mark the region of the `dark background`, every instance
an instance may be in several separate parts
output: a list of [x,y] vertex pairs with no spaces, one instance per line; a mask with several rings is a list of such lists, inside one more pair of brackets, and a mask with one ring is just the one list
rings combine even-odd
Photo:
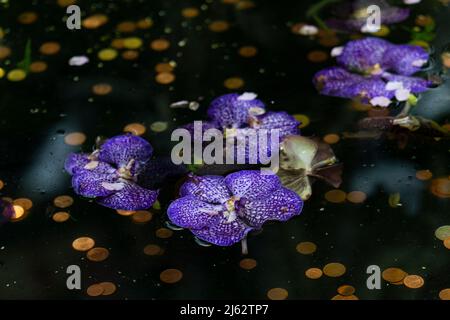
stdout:
[[[110,280],[119,286],[113,298],[125,299],[170,299],[265,298],[268,289],[280,286],[288,290],[290,299],[331,299],[340,284],[353,284],[360,299],[436,299],[441,289],[450,287],[450,253],[434,235],[435,228],[450,223],[449,200],[436,198],[428,190],[428,183],[415,180],[415,170],[430,169],[436,177],[449,175],[449,142],[413,140],[404,150],[398,149],[396,140],[343,140],[333,147],[344,168],[342,190],[360,190],[368,193],[368,200],[363,205],[327,203],[322,195],[331,188],[320,182],[314,185],[312,198],[307,201],[301,216],[286,223],[267,225],[262,233],[249,239],[249,257],[256,259],[259,266],[248,272],[238,266],[242,257],[239,245],[227,248],[198,246],[189,231],[178,231],[168,240],[155,238],[155,230],[165,225],[167,201],[162,202],[163,210],[147,225],[138,225],[108,209],[79,198],[71,191],[70,176],[63,171],[63,162],[69,152],[90,151],[97,135],[110,136],[120,134],[125,124],[142,121],[148,127],[153,121],[166,121],[171,124],[165,133],[147,132],[144,136],[153,144],[157,157],[170,154],[170,131],[194,119],[203,119],[207,105],[215,96],[229,92],[222,84],[230,76],[240,76],[246,81],[243,90],[255,92],[273,109],[309,115],[312,123],[301,133],[314,136],[355,130],[356,121],[365,114],[351,109],[347,100],[320,96],[311,84],[313,73],[335,62],[311,63],[305,57],[313,49],[329,50],[313,40],[291,33],[290,24],[305,20],[304,11],[314,1],[255,1],[256,8],[243,10],[216,1],[78,1],[84,16],[99,12],[107,14],[110,22],[99,29],[68,31],[63,20],[66,11],[51,1],[11,1],[8,7],[0,7],[0,27],[11,30],[2,42],[13,49],[11,58],[0,62],[0,66],[7,70],[21,60],[27,38],[32,40],[33,60],[45,60],[49,70],[40,74],[31,74],[23,81],[15,83],[0,78],[0,179],[8,184],[0,191],[0,196],[32,198],[34,205],[26,220],[0,225],[0,299],[88,298],[84,290],[92,283]],[[96,54],[102,48],[107,47],[115,35],[114,26],[125,20],[136,20],[150,16],[154,21],[153,28],[132,33],[145,41],[139,60],[131,62],[118,58],[100,67]],[[425,287],[415,290],[383,283],[382,290],[369,291],[366,287],[366,268],[373,263],[383,268],[394,266],[424,277]],[[438,33],[433,45],[435,60],[434,69],[439,70],[439,54],[448,42],[450,9],[434,1],[423,1],[422,5],[413,7],[412,18],[403,24],[411,26],[417,13],[430,13],[437,19]],[[450,102],[449,83],[425,93],[415,111],[442,123],[448,120]],[[87,261],[84,254],[73,250],[70,243],[83,234],[94,238],[97,246],[108,247],[111,256],[105,261],[98,263]],[[342,278],[307,279],[303,272],[310,267],[321,267],[330,262],[342,262],[348,269]],[[74,219],[58,225],[52,219],[54,197],[62,194],[72,195],[76,202],[69,210]],[[154,80],[156,62],[176,60],[176,81],[170,86],[159,85]],[[65,286],[67,265],[81,265],[83,291],[69,291]],[[166,268],[179,268],[185,276],[179,283],[169,285],[160,282],[159,273]],[[64,145],[64,133],[83,131],[89,139],[81,148]],[[40,56],[38,47],[45,41],[58,41],[63,49],[57,56]],[[169,104],[182,99],[201,101],[201,108],[197,111],[169,109]],[[299,255],[294,248],[299,241],[312,241],[318,245],[318,251],[312,256]],[[161,36],[171,41],[172,47],[162,54],[147,48],[150,41]],[[17,16],[26,10],[39,13],[39,21],[29,26],[17,24]],[[231,22],[231,29],[224,33],[213,33],[207,28],[208,22],[222,19]],[[114,92],[107,96],[93,96],[91,86],[100,82],[111,83]],[[141,250],[149,243],[157,243],[165,249],[164,255],[155,257],[145,256]],[[250,59],[241,58],[236,51],[245,44],[258,47],[258,55]],[[181,16],[181,8],[206,6],[199,17],[189,20]],[[81,67],[70,67],[67,62],[72,56],[87,54],[91,63]],[[389,40],[400,43],[408,40],[408,34],[398,26],[393,28]],[[402,207],[394,209],[388,205],[388,195],[400,192]],[[172,183],[163,189],[162,199],[175,199],[176,191]],[[186,46],[178,47],[177,42],[187,40]]]

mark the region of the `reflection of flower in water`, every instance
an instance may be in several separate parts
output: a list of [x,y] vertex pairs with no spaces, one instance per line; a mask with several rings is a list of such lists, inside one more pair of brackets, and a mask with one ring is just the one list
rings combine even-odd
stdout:
[[372,5],[377,5],[381,11],[381,24],[387,25],[397,23],[405,20],[409,17],[410,11],[408,8],[404,8],[392,6],[384,0],[357,0],[346,4],[339,3],[336,7],[335,13],[336,18],[328,19],[327,23],[330,27],[344,31],[361,31],[366,24],[369,16],[367,8]]
[[[359,190],[367,194],[368,198],[384,197],[386,205],[388,205],[388,195],[398,193],[401,197],[402,208],[409,214],[413,215],[419,212],[423,212],[424,191],[426,187],[422,181],[411,178],[415,176],[416,169],[414,163],[410,161],[400,161],[387,158],[376,161],[373,165],[361,166],[354,166],[352,170],[346,173],[349,190]],[[355,154],[354,157],[365,159],[363,154]],[[369,162],[374,160],[365,160]]]
[[314,84],[321,94],[346,98],[359,98],[362,102],[385,107],[389,105],[394,97],[398,101],[406,101],[410,95],[426,91],[432,85],[430,81],[417,77],[411,77],[428,61],[429,55],[422,47],[411,45],[396,45],[382,39],[369,37],[359,40],[351,41],[346,44],[337,59],[338,66],[325,69],[318,72],[314,77]]
[[70,154],[66,161],[65,167],[68,172],[73,175],[72,181],[72,185],[76,193],[82,196],[90,198],[95,198],[99,204],[115,209],[128,210],[139,210],[149,208],[156,200],[158,193],[159,192],[146,188],[148,182],[141,179],[141,173],[145,171],[148,162],[152,154],[153,148],[147,141],[142,138],[131,135],[122,135],[108,139],[101,145],[100,149],[95,151],[91,154]]
[[11,203],[4,200],[0,199],[0,224],[7,222],[13,217],[14,213],[14,209],[12,204]]
[[303,206],[301,198],[294,192],[283,187],[277,175],[263,175],[257,170],[245,170],[230,174],[225,177],[219,176],[197,176],[191,175],[188,181],[183,184],[180,190],[181,197],[173,202],[168,209],[168,216],[173,223],[181,227],[190,229],[193,234],[202,240],[221,246],[228,246],[245,239],[249,231],[261,228],[264,223],[271,220],[286,221],[300,213]]

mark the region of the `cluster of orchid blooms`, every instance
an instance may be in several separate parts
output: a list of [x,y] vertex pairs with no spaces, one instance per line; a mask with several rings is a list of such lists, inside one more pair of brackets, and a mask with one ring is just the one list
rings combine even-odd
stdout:
[[[285,112],[266,112],[264,103],[256,98],[254,94],[245,93],[224,95],[214,100],[208,111],[210,121],[206,125],[224,129],[233,128],[239,132],[249,127],[253,128],[276,129],[281,131],[279,137],[285,162],[281,162],[280,176],[264,174],[259,170],[241,170],[224,176],[216,175],[208,175],[200,176],[190,173],[180,189],[180,198],[172,202],[167,210],[170,221],[177,226],[189,229],[198,239],[221,246],[228,246],[240,241],[244,243],[248,233],[253,230],[259,230],[266,221],[285,221],[301,213],[303,201],[310,196],[310,176],[320,177],[333,184],[327,177],[331,176],[319,171],[325,167],[333,167],[336,161],[331,149],[327,150],[313,140],[300,136],[298,128],[299,122]],[[72,175],[72,185],[75,192],[81,196],[95,199],[100,204],[110,208],[124,210],[140,210],[150,208],[157,199],[158,191],[151,188],[153,166],[151,158],[153,149],[149,142],[140,137],[129,134],[114,137],[107,140],[91,153],[74,153],[69,155],[65,164],[66,171]],[[292,185],[287,189],[283,183],[286,179]]]
[[[330,147],[315,140],[300,136],[297,120],[285,112],[267,112],[264,103],[251,93],[223,95],[213,100],[207,111],[209,121],[203,123],[204,129],[213,128],[239,135],[249,129],[276,129],[280,131],[281,161],[278,175],[267,175],[258,170],[240,170],[227,175],[197,175],[190,173],[179,191],[180,197],[172,202],[167,209],[168,217],[173,224],[188,229],[199,239],[220,246],[228,246],[244,240],[250,231],[261,229],[266,221],[285,221],[301,213],[304,201],[311,195],[311,179],[321,178],[335,186],[339,186],[341,169]],[[335,51],[338,65],[318,72],[314,77],[313,82],[321,94],[354,99],[377,106],[387,107],[393,100],[406,101],[411,97],[428,89],[431,84],[428,80],[412,76],[426,64],[429,58],[427,51],[418,46],[393,44],[378,38],[369,37],[349,42],[343,47]],[[72,185],[76,193],[86,198],[95,198],[98,203],[109,208],[125,210],[138,210],[150,208],[157,199],[158,191],[151,188],[151,160],[153,148],[145,139],[133,135],[120,135],[107,140],[92,153],[70,154],[64,167],[72,176]],[[385,1],[379,1],[384,6],[383,23],[392,23],[404,20],[409,15],[409,10],[386,6]],[[357,15],[343,20],[335,19],[329,22],[340,29],[360,30],[362,21]],[[187,130],[193,125],[186,125]]]
[[406,101],[413,95],[426,91],[432,85],[431,81],[418,77],[411,76],[417,72],[428,62],[429,56],[427,51],[421,47],[413,45],[396,45],[382,39],[371,37],[348,42],[337,54],[337,62],[339,66],[327,68],[318,72],[314,77],[314,83],[319,92],[326,95],[355,99],[359,99],[363,102],[375,106],[388,107],[394,98],[398,101]]
[[[228,246],[245,239],[248,231],[260,229],[265,222],[271,220],[285,221],[296,215],[300,214],[303,204],[301,197],[295,192],[284,187],[277,175],[262,174],[260,170],[241,170],[225,177],[214,175],[198,176],[190,174],[180,189],[180,198],[172,202],[167,211],[169,219],[177,226],[190,229],[197,238],[217,245]],[[117,136],[107,140],[91,153],[73,153],[66,159],[65,168],[72,176],[72,185],[76,193],[86,198],[95,198],[98,203],[109,208],[124,210],[140,210],[150,208],[157,198],[159,192],[149,188],[151,181],[150,166],[153,149],[148,141],[132,134]],[[264,104],[252,93],[224,95],[213,101],[208,111],[211,120],[207,125],[222,129],[233,128],[238,131],[249,127],[281,130],[280,140],[288,135],[298,133],[299,122],[285,112],[266,112]]]

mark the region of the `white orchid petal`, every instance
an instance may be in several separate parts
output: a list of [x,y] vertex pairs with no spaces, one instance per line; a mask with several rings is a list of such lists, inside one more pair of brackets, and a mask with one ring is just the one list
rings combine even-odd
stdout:
[[377,96],[379,97],[375,97],[370,100],[370,104],[374,106],[378,106],[385,107],[390,106],[388,105],[392,102],[391,101],[389,98],[382,96]]
[[402,88],[397,90],[396,89],[395,96],[398,101],[404,101],[408,100],[410,93],[410,91],[411,90]]
[[339,47],[334,47],[331,51],[331,56],[334,57],[340,56],[342,54],[343,50],[344,47],[342,46],[337,46]]
[[421,67],[426,64],[427,60],[422,59],[418,59],[418,60],[413,61],[412,65],[416,67]]
[[403,87],[403,83],[398,81],[390,81],[386,83],[385,89],[388,91],[392,91],[396,90],[404,88]]
[[261,115],[265,113],[265,109],[260,107],[251,107],[249,110],[249,114],[255,116]]
[[249,92],[245,92],[239,96],[238,99],[239,100],[249,101],[252,100],[256,99],[257,95],[256,93]]

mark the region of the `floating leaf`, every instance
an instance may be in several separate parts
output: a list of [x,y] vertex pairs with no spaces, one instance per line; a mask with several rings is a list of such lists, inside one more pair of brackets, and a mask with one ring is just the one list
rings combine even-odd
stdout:
[[303,169],[309,172],[312,170],[312,163],[318,151],[319,147],[317,143],[311,139],[302,136],[296,135],[294,136],[290,136],[285,139],[284,140],[281,145],[281,162],[280,164],[281,168],[289,170],[296,170]]
[[312,189],[310,180],[303,169],[297,170],[296,171],[290,170],[285,170],[280,168],[277,174],[280,179],[282,183],[285,187],[294,191],[304,200],[309,199],[312,194]]
[[285,138],[281,144],[280,153],[280,168],[277,174],[284,186],[296,192],[304,200],[308,199],[312,193],[312,189],[311,185],[315,178],[322,179],[336,188],[342,183],[342,164],[336,164],[337,160],[331,147],[317,139],[311,139],[303,136],[293,135]]

